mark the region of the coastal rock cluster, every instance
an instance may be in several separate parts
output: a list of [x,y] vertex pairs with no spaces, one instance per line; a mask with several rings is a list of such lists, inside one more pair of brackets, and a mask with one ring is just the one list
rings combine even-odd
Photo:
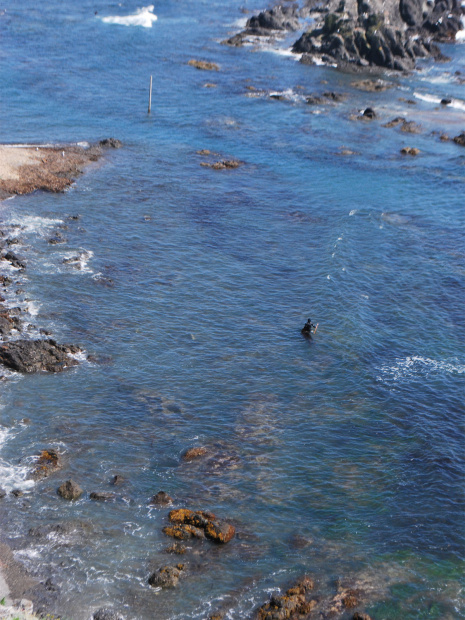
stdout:
[[301,9],[294,5],[268,9],[249,19],[243,31],[224,41],[227,45],[240,46],[252,37],[269,37],[276,33],[299,30],[304,27],[303,18],[313,18],[312,27],[303,33],[293,44],[292,51],[302,55],[301,62],[311,64],[317,60],[331,64],[335,63],[342,68],[376,66],[401,71],[413,70],[419,58],[432,57],[439,61],[448,60],[442,54],[436,42],[454,42],[457,33],[463,26],[461,21],[465,8],[458,0],[437,0],[426,2],[419,0],[328,0],[319,3],[312,0]]

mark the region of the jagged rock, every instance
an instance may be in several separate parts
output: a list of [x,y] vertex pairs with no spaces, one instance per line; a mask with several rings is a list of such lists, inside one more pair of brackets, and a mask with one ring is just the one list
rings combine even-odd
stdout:
[[10,333],[13,329],[20,331],[21,329],[21,322],[18,317],[10,316],[12,310],[8,310],[0,313],[0,335],[4,336]]
[[150,505],[168,506],[168,505],[172,504],[173,500],[172,499],[167,493],[163,491],[159,491],[158,493],[153,496],[149,502]]
[[400,150],[401,154],[406,155],[416,156],[417,155],[421,152],[420,151],[418,148],[414,147],[405,147]]
[[12,495],[15,497],[21,497],[24,495],[24,491],[20,489],[14,489],[11,491],[11,495]]
[[124,620],[123,616],[117,612],[109,608],[101,608],[95,612],[92,617],[92,620]]
[[302,616],[308,615],[317,604],[317,600],[309,600],[307,596],[314,586],[313,580],[306,576],[300,580],[283,595],[272,595],[269,602],[264,604],[257,612],[257,620],[285,620],[291,618],[298,618]]
[[116,475],[112,478],[111,483],[112,485],[117,486],[122,484],[125,482],[125,478],[123,476],[119,475]]
[[247,34],[262,35],[269,35],[271,31],[275,30],[284,31],[291,31],[298,30],[300,26],[298,16],[298,9],[294,6],[279,6],[263,11],[257,15],[250,18],[247,22],[245,31]]
[[376,118],[377,116],[373,108],[369,107],[363,111],[362,116],[367,119],[372,120]]
[[47,340],[18,340],[13,342],[5,343],[0,346],[0,362],[13,370],[25,373],[32,373],[42,371],[55,372],[59,372],[68,367],[73,366],[78,364],[77,360],[70,356],[81,351],[78,347],[71,345],[60,345],[51,339]]
[[169,566],[163,567],[151,574],[147,582],[153,587],[172,588],[178,585],[181,573],[184,569],[184,564],[178,564],[175,566]]
[[62,465],[61,458],[58,452],[54,450],[42,450],[37,460],[35,467],[29,477],[35,480],[40,480],[48,476],[52,473],[61,469]]
[[8,261],[13,266],[19,269],[24,269],[26,268],[26,264],[12,252],[8,251],[2,258],[4,260]]
[[453,138],[453,142],[461,146],[465,146],[465,132],[463,132],[457,136]]
[[69,500],[77,500],[83,494],[83,490],[77,483],[72,480],[68,480],[61,485],[56,492],[64,499]]
[[[117,149],[122,147],[122,143],[120,140],[113,138],[108,138],[101,140],[99,143],[100,146],[106,148],[113,148]],[[72,219],[79,219],[79,216],[75,217],[69,218]]]
[[214,542],[224,544],[230,541],[235,535],[235,527],[217,518],[213,514],[201,511],[193,511],[186,509],[179,509],[169,512],[169,520],[177,525],[164,528],[164,533],[181,539],[185,539],[191,536],[199,537],[197,532],[202,532],[205,536]]

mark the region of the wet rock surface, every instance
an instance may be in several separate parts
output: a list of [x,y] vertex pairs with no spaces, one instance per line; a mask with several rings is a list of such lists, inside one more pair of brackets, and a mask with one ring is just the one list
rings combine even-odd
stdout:
[[465,146],[465,131],[453,138],[453,142],[461,146]]
[[62,460],[58,452],[54,450],[42,450],[38,458],[36,464],[30,475],[33,480],[40,480],[61,469],[62,465]]
[[68,480],[61,485],[57,490],[58,495],[64,499],[69,500],[76,500],[80,498],[83,493],[83,489],[75,482],[72,480]]
[[200,538],[205,537],[216,543],[225,544],[229,542],[235,535],[235,527],[220,519],[217,519],[214,514],[202,511],[194,511],[186,509],[178,509],[169,512],[169,521],[175,525],[166,527],[162,530],[166,534],[176,538],[185,540],[191,537]]
[[90,499],[94,501],[114,501],[116,498],[116,494],[111,492],[100,492],[96,491],[98,492],[91,492],[89,496]]
[[149,502],[150,505],[161,506],[167,506],[171,505],[173,501],[171,497],[165,492],[163,491],[159,491],[158,493],[153,496]]
[[295,585],[288,589],[284,595],[273,595],[268,602],[263,605],[258,611],[256,615],[257,620],[283,620],[291,618],[294,619],[305,617],[311,612],[316,605],[316,600],[309,599],[308,594],[313,589],[314,585],[313,580],[308,577],[302,577]]
[[81,352],[77,346],[69,345],[59,345],[52,339],[47,340],[19,340],[0,345],[0,363],[13,370],[24,373],[33,373],[42,371],[53,372],[58,372],[62,371],[66,368],[77,365],[78,361],[70,356]]
[[174,588],[178,585],[181,574],[185,568],[183,564],[178,564],[175,566],[166,566],[159,569],[150,575],[148,582],[152,587],[170,588]]

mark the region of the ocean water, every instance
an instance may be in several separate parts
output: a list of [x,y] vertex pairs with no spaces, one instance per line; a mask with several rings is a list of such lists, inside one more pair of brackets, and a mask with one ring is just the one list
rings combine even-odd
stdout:
[[[435,66],[426,61],[414,76],[383,75],[393,88],[381,93],[364,93],[352,85],[360,76],[344,75],[327,66],[303,66],[286,52],[289,40],[266,47],[230,48],[219,44],[245,18],[240,9],[263,9],[261,2],[160,2],[151,9],[138,2],[5,1],[0,12],[1,143],[90,142],[114,135],[125,143],[88,170],[67,193],[16,197],[0,204],[1,227],[22,240],[15,250],[27,260],[27,272],[16,277],[7,303],[21,306],[35,336],[40,328],[51,330],[58,341],[77,344],[95,358],[59,375],[20,376],[3,370],[0,401],[0,470],[4,489],[23,488],[25,495],[0,500],[1,530],[20,560],[42,581],[51,576],[56,588],[49,610],[72,620],[86,620],[97,607],[113,606],[130,619],[203,619],[219,609],[230,619],[245,619],[274,592],[306,573],[314,576],[320,596],[334,596],[338,578],[364,584],[369,593],[363,606],[375,620],[464,618],[464,450],[463,415],[465,360],[464,291],[465,149],[438,138],[465,130],[465,85],[465,44],[444,47],[452,62]],[[203,544],[181,558],[163,552],[173,542],[162,533],[169,512],[146,504],[159,489],[168,492],[179,506],[212,511],[236,525],[237,537],[223,548]],[[152,569],[180,560],[188,565],[187,574],[176,591],[156,591],[146,583]],[[26,478],[35,456],[46,447],[63,452],[63,470],[35,484]],[[72,505],[59,499],[55,488],[71,476],[86,490],[82,499]],[[305,95],[329,90],[348,94],[341,104],[315,107],[305,104]],[[30,536],[29,528],[79,521],[70,535]],[[422,125],[421,134],[407,134],[381,125],[399,115]],[[245,162],[239,169],[219,171],[200,166],[201,162],[233,157]],[[209,447],[211,458],[183,463],[182,452],[200,444]],[[117,490],[117,502],[91,502],[87,495],[95,490]],[[219,72],[202,72],[187,64],[191,58],[218,62]],[[311,343],[299,331],[309,316],[320,325]],[[356,117],[367,105],[375,108],[378,118],[368,123]],[[418,146],[421,155],[408,158],[399,153],[402,146]],[[47,241],[58,229],[68,241],[52,246]],[[147,114],[149,75],[154,84],[151,116]],[[117,473],[126,483],[115,489],[108,483]],[[452,97],[452,106],[440,106],[442,97]],[[219,156],[199,156],[203,148]]]

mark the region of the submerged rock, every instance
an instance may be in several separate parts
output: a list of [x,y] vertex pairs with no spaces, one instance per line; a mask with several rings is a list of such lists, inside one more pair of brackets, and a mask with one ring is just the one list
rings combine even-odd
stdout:
[[234,169],[240,167],[244,163],[238,160],[222,160],[215,162],[211,163],[207,162],[201,162],[200,165],[204,167],[208,167],[217,170]]
[[108,608],[101,608],[95,612],[92,617],[92,620],[124,620],[124,617],[120,614],[112,609]]
[[150,505],[168,506],[168,505],[172,504],[173,500],[172,499],[167,493],[163,491],[159,491],[158,493],[153,496],[149,502]]
[[219,65],[215,63],[211,62],[196,60],[193,59],[189,60],[187,64],[200,70],[217,71],[219,71]]
[[116,498],[116,494],[111,492],[91,492],[89,496],[90,499],[94,501],[114,501]]
[[25,373],[31,373],[43,371],[54,372],[59,372],[68,367],[77,365],[79,362],[70,355],[80,353],[79,347],[71,345],[60,345],[51,339],[46,340],[19,340],[0,345],[0,362],[10,369]]
[[148,582],[152,587],[172,588],[178,585],[181,574],[184,569],[184,564],[178,564],[175,566],[166,566],[159,569],[150,575]]
[[72,480],[68,480],[61,485],[57,490],[58,495],[60,495],[63,499],[70,500],[76,500],[80,498],[83,493],[83,489],[75,482]]
[[406,155],[416,156],[417,155],[421,152],[420,151],[418,148],[414,147],[405,147],[400,150],[401,154]]
[[198,458],[205,456],[208,452],[207,448],[202,446],[198,447],[194,447],[187,450],[186,450],[182,456],[183,461],[191,461]]

